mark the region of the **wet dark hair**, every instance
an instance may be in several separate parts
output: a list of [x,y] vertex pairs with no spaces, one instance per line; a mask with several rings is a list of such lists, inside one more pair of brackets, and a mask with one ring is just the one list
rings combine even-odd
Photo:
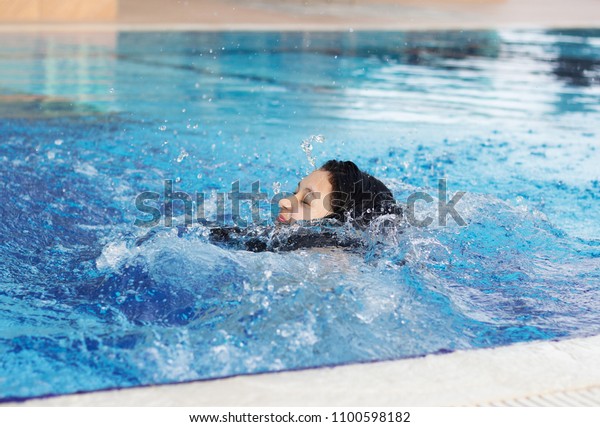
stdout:
[[381,181],[367,173],[360,170],[354,162],[348,161],[329,160],[319,169],[330,173],[330,181],[333,190],[330,202],[334,212],[327,217],[346,222],[348,216],[359,225],[366,225],[376,217],[386,214],[402,214],[402,210],[397,204],[391,191]]

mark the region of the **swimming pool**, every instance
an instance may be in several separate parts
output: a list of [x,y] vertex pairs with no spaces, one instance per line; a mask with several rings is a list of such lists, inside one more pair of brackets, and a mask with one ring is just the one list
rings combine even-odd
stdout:
[[[2,33],[0,48],[0,167],[2,179],[0,266],[0,400],[378,360],[413,357],[439,352],[599,334],[600,322],[600,30],[533,30],[529,31],[285,33],[202,32]],[[217,216],[219,194],[228,193],[236,180],[245,192],[257,181],[270,198],[280,189],[291,191],[311,166],[300,144],[315,135],[312,154],[319,164],[332,157],[350,159],[384,181],[401,202],[419,190],[437,198],[438,179],[446,179],[449,197],[458,190],[466,192],[456,208],[468,225],[413,227],[369,243],[367,250],[315,249],[282,253],[237,251],[210,244],[199,224],[180,237],[175,229],[158,225],[154,237],[135,245],[148,230],[133,224],[141,215],[134,198],[145,190],[162,194],[166,179],[179,191],[206,194],[206,217]],[[435,203],[421,202],[418,216],[431,214]],[[268,219],[269,204],[259,206]]]

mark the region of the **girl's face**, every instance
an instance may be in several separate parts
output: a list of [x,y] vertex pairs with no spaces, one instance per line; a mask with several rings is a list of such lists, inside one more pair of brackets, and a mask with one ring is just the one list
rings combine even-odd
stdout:
[[279,204],[280,210],[277,222],[285,224],[292,224],[296,221],[301,220],[309,220],[323,218],[333,212],[330,203],[330,198],[333,188],[329,180],[330,176],[329,172],[321,170],[316,170],[300,181],[294,194],[287,198],[280,200]]

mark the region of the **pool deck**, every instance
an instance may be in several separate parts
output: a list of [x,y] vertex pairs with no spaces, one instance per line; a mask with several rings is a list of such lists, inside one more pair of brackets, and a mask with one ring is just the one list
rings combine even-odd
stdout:
[[101,22],[68,22],[54,22],[36,23],[24,21],[18,23],[0,20],[0,31],[30,31],[129,30],[296,30],[302,31],[363,30],[402,30],[557,27],[597,27],[600,22],[600,3],[596,0],[572,0],[568,2],[560,0],[281,0],[197,0],[177,1],[155,0],[120,0],[115,20]]
[[600,336],[553,341],[544,341],[517,344],[490,349],[469,350],[409,359],[255,375],[247,375],[207,381],[199,381],[181,384],[123,389],[30,400],[9,406],[172,406],[176,407],[295,406],[366,406],[420,407],[425,406],[600,406]]

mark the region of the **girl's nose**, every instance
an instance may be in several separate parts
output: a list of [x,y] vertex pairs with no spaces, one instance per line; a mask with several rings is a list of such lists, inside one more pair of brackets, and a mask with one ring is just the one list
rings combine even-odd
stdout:
[[280,209],[282,209],[290,211],[292,210],[292,203],[290,199],[291,198],[284,198],[279,201],[279,205]]

